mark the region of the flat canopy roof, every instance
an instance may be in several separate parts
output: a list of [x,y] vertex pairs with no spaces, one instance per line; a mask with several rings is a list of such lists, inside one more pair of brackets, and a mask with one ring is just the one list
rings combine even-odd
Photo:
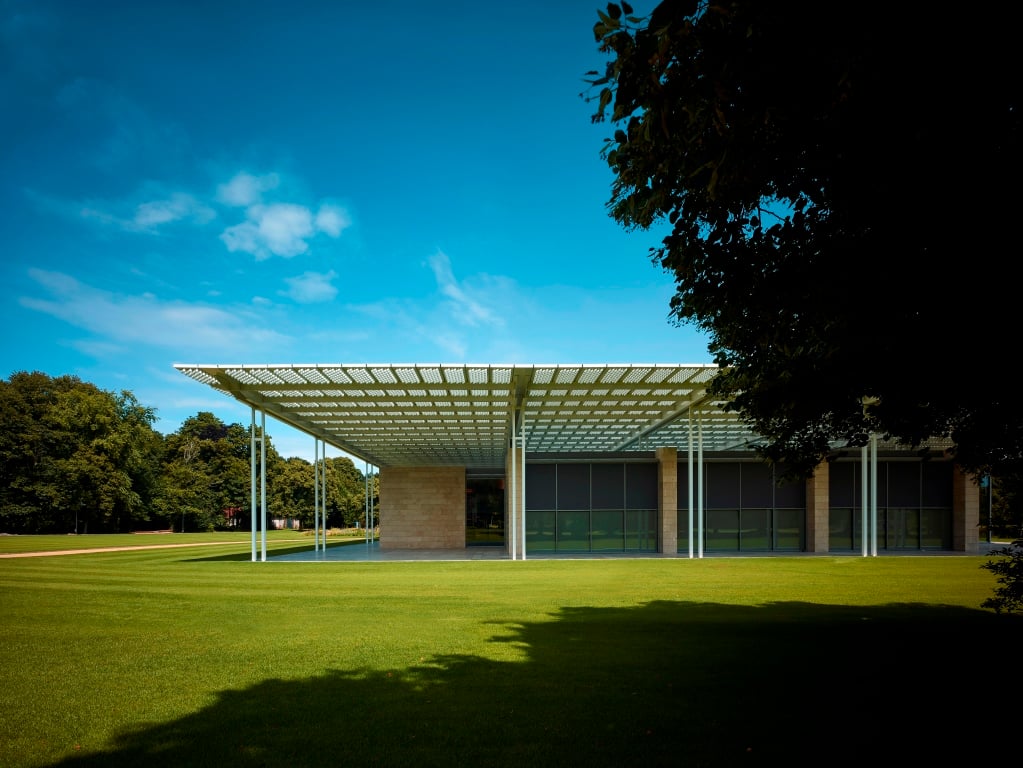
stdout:
[[213,365],[174,364],[179,371],[326,443],[379,467],[452,465],[481,468],[503,468],[517,412],[522,414],[519,429],[529,454],[580,454],[649,451],[664,446],[689,447],[690,411],[698,415],[704,451],[748,450],[756,437],[740,419],[709,398],[707,388],[719,367],[700,364],[557,364],[553,365],[487,364],[416,364]]

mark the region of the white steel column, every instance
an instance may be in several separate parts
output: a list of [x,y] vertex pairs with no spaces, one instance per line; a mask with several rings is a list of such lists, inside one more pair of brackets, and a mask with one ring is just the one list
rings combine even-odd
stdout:
[[365,530],[364,537],[368,546],[371,542],[370,498],[369,481],[369,466],[368,461],[364,461],[364,522]]
[[697,477],[698,499],[698,558],[704,558],[704,527],[705,521],[704,498],[704,481],[703,448],[702,420],[699,413],[697,414],[698,436],[698,473]]
[[516,526],[516,513],[518,505],[517,498],[517,442],[516,438],[517,424],[517,413],[513,408],[511,416],[511,432],[510,439],[511,464],[510,497],[507,507],[509,520],[507,534],[510,538],[510,556],[513,561],[517,559],[517,546],[518,536]]
[[688,555],[691,560],[694,555],[694,497],[693,434],[692,408],[689,409],[688,451],[688,530],[687,534],[689,545]]
[[314,552],[318,552],[319,548],[319,494],[320,488],[319,477],[320,473],[319,460],[319,438],[314,438],[314,460],[313,464],[314,474]]
[[521,413],[520,424],[521,430],[519,438],[521,445],[521,454],[520,461],[522,477],[521,482],[521,491],[520,495],[521,499],[520,517],[521,527],[521,559],[525,560],[527,555],[526,540],[526,451],[525,424],[525,413],[523,409]]
[[267,536],[266,473],[266,445],[265,422],[265,411],[261,410],[260,468],[260,473],[261,489],[260,493],[261,513],[262,542],[261,561],[266,562]]
[[369,480],[370,476],[370,466],[367,461],[365,464],[366,506],[365,514],[366,534],[366,539],[367,545],[373,542],[373,532],[375,528],[375,515],[373,501],[373,497]]
[[869,552],[869,465],[868,446],[866,444],[861,447],[861,556],[867,557]]
[[876,557],[878,553],[877,548],[878,533],[877,526],[877,495],[878,491],[877,470],[877,438],[875,434],[871,434],[870,440],[871,458],[871,489],[870,502],[871,524],[871,555]]
[[326,553],[327,526],[326,522],[327,506],[327,496],[328,484],[327,480],[326,445],[326,441],[321,441],[321,470],[320,474],[321,482],[321,489],[320,498],[321,510],[320,519],[322,524],[323,532],[321,541],[322,545],[322,550]]
[[255,408],[251,407],[250,437],[250,518],[251,540],[251,561],[255,562],[257,558],[257,546],[256,542],[257,530],[256,471],[256,427]]

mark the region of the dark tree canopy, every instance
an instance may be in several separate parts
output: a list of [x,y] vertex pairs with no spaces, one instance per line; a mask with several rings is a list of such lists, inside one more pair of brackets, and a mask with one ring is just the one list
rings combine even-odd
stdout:
[[1021,164],[1020,51],[1010,5],[942,6],[910,2],[872,6],[846,0],[702,2],[667,0],[642,17],[626,3],[609,4],[593,28],[599,49],[610,57],[604,72],[589,74],[596,122],[609,121],[614,129],[603,153],[614,174],[609,214],[627,229],[665,226],[669,231],[651,257],[677,279],[669,316],[707,331],[715,361],[724,368],[714,387],[765,438],[764,455],[807,474],[828,454],[833,440],[861,446],[872,432],[914,445],[929,437],[950,437],[959,463],[973,471],[1012,469],[1023,456],[1023,417],[1013,385],[1017,327],[1016,232]]
[[[0,382],[0,533],[93,533],[172,528],[178,531],[210,531],[228,528],[251,529],[252,438],[249,428],[238,423],[227,424],[209,411],[185,419],[179,430],[165,437],[152,428],[156,411],[140,405],[131,392],[110,393],[70,375],[54,377],[38,372],[17,372]],[[313,465],[300,457],[282,458],[267,433],[265,444],[267,511],[272,518],[293,518],[310,527],[316,515],[316,492]],[[350,527],[365,520],[366,479],[348,456],[326,459],[326,508],[329,525]],[[369,489],[374,507],[378,496],[378,478],[372,477]]]

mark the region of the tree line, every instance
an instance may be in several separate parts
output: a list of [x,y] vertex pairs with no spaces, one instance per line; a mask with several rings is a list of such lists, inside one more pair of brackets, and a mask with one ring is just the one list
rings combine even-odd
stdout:
[[[17,372],[0,382],[0,532],[25,534],[122,532],[165,529],[180,531],[251,530],[251,441],[249,428],[237,423],[227,424],[210,412],[200,412],[184,421],[175,433],[164,435],[155,429],[156,410],[141,405],[131,391],[110,392],[70,375],[52,377],[41,372]],[[313,464],[299,457],[282,458],[267,435],[265,448],[267,517],[312,528],[317,498]],[[348,457],[325,458],[327,527],[351,527],[365,523],[366,477]],[[378,488],[377,477],[371,473],[369,488],[375,509]]]

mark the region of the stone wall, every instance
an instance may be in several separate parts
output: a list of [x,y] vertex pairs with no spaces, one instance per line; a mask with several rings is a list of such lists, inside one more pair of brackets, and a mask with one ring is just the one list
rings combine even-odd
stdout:
[[465,505],[466,475],[464,467],[392,467],[380,469],[380,544],[382,549],[461,549],[465,547]]

